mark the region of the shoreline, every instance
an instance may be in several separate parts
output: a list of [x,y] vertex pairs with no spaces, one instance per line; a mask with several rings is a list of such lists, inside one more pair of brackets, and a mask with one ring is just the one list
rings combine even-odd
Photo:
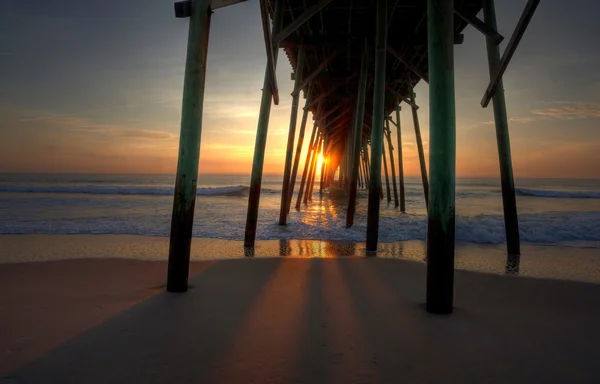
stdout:
[[[0,265],[66,260],[94,260],[98,259],[154,261],[167,261],[169,237],[136,235],[88,234],[1,234],[0,239]],[[502,275],[514,275],[523,277],[578,281],[600,284],[600,250],[592,247],[542,245],[527,243],[522,243],[522,255],[518,264],[507,260],[504,245],[456,243],[455,269]],[[276,257],[301,258],[366,257],[365,243],[329,240],[258,240],[252,256],[245,250],[241,240],[233,240],[193,237],[191,251],[191,261],[210,261],[243,258],[249,256],[260,258]],[[419,240],[409,240],[380,244],[376,257],[406,260],[425,263],[426,257],[426,242]]]

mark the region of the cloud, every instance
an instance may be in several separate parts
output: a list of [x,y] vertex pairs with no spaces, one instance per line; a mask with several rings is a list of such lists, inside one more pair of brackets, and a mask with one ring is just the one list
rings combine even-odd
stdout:
[[587,104],[580,104],[565,106],[561,108],[553,108],[534,110],[531,113],[542,119],[545,118],[570,120],[579,119],[596,118],[600,117],[600,103],[591,103]]
[[112,137],[149,140],[171,140],[177,137],[173,134],[169,132],[131,128],[123,125],[113,124],[103,124],[95,123],[87,119],[75,117],[51,116],[41,116],[37,117],[23,119],[20,121],[38,122],[42,122],[72,132],[70,133],[98,134]]
[[[589,103],[562,101],[556,101],[550,103],[564,105],[560,108],[556,108],[536,109],[531,111],[531,115],[527,116],[518,116],[509,118],[509,122],[520,123],[529,123],[542,120],[578,120],[592,118],[600,118],[600,103]],[[493,119],[488,121],[482,122],[466,126],[465,128],[474,128],[483,125],[489,125],[493,126],[495,123]]]

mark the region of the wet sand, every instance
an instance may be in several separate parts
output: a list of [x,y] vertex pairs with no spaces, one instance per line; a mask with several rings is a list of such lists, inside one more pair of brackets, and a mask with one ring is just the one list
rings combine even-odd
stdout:
[[[504,245],[456,244],[456,269],[496,274],[505,274],[539,278],[563,279],[596,283],[600,284],[600,248],[546,246],[523,243],[522,248],[522,255],[518,264],[507,262]],[[0,235],[0,264],[70,259],[111,258],[119,258],[141,260],[166,260],[168,253],[168,238],[131,235],[47,235]],[[364,257],[366,253],[364,243],[316,240],[258,240],[253,255],[255,257],[295,257],[318,258],[343,257]],[[192,242],[191,260],[218,260],[240,258],[248,255],[248,251],[244,249],[242,241],[202,238],[194,238]],[[408,260],[424,263],[426,258],[426,244],[421,241],[406,241],[391,243],[380,243],[377,257]]]
[[[103,259],[90,259],[9,264],[0,265],[0,377],[93,327],[128,308],[164,290],[166,271],[166,262],[152,262],[132,260]],[[195,275],[211,264],[211,262],[194,262],[191,266],[191,275]]]
[[[68,340],[7,376],[7,382],[113,383],[117,382],[166,383],[293,383],[498,382],[564,382],[591,383],[600,381],[597,368],[600,308],[600,285],[566,281],[522,278],[458,271],[455,280],[455,310],[452,316],[427,315],[422,306],[425,294],[425,264],[378,258],[283,258],[219,260],[190,280],[192,287],[186,294],[160,293],[131,307],[138,299],[152,295],[163,281],[164,263],[147,263],[123,260],[46,262],[0,266],[2,285],[8,275],[12,280],[3,290],[3,298],[12,297],[23,305],[19,287],[28,284],[27,296],[35,306],[46,305],[29,313],[29,306],[15,306],[10,313],[19,314],[23,331],[47,319],[50,312],[55,312],[53,323],[72,322],[102,303],[119,302],[119,313],[77,335],[62,338]],[[43,304],[41,298],[57,284],[54,300]],[[48,337],[48,328],[42,328],[34,338]],[[155,271],[157,279],[152,279],[145,266]],[[91,292],[97,293],[97,301],[85,297]],[[70,283],[60,281],[77,275]],[[140,284],[127,285],[132,278]]]

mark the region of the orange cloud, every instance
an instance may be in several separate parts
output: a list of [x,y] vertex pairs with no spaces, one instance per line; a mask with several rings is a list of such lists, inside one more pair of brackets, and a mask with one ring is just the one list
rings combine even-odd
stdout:
[[541,118],[564,119],[568,120],[594,118],[600,117],[600,103],[591,103],[589,104],[582,104],[571,106],[567,106],[560,108],[554,108],[535,110],[532,111],[533,114]]

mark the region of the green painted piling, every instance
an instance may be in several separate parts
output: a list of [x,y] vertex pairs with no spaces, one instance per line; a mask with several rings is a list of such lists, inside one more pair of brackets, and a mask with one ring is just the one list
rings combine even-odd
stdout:
[[[509,255],[520,255],[520,241],[518,219],[512,163],[509,131],[504,90],[502,80],[500,79],[493,95],[493,107],[500,167],[501,175],[501,184],[504,214],[505,228],[507,243],[507,251]],[[486,38],[487,51],[489,68],[490,79],[494,76],[498,69],[500,64],[500,50],[498,45],[493,42],[490,38]],[[495,11],[494,0],[483,0],[484,22],[494,30],[497,30],[497,24]]]
[[369,149],[367,144],[366,143],[363,149],[364,152],[363,159],[365,162],[365,175],[367,178],[367,189],[371,188],[371,162],[369,159]]
[[321,134],[317,136],[317,147],[316,151],[314,151],[311,164],[311,168],[309,174],[310,178],[309,181],[304,198],[305,205],[308,201],[312,201],[312,197],[318,162],[318,159],[321,152],[324,139],[323,138],[324,135],[322,131]]
[[[280,207],[279,225],[285,225],[289,209],[288,204],[289,199],[290,183],[291,170],[292,164],[293,148],[296,130],[298,109],[299,100],[301,91],[293,95],[290,117],[290,121],[284,169]],[[300,86],[302,79],[304,56],[304,50],[301,46],[299,49],[296,70],[294,86],[296,88]]]
[[386,49],[387,37],[387,0],[377,0],[376,21],[375,63],[372,124],[371,133],[371,150],[370,185],[368,203],[366,246],[366,251],[377,251],[380,201],[379,196],[381,185],[381,167],[383,143],[383,134],[385,90]]
[[[257,130],[249,194],[247,217],[245,232],[244,243],[244,247],[253,247],[255,242],[261,187],[265,150],[272,99],[272,94],[269,77],[269,70],[268,63],[265,72]],[[284,0],[277,0],[275,6],[272,33],[274,37],[280,30],[283,22]],[[277,61],[278,51],[278,44],[273,43],[273,53],[275,65]]]
[[[418,112],[415,107],[411,107],[412,111],[415,133],[419,158],[423,188],[426,207],[428,207],[429,197],[429,185],[426,165],[422,139],[421,136],[420,125],[418,117]],[[413,89],[411,89],[411,101],[414,106],[416,95]]]
[[309,110],[308,105],[309,107],[312,97],[313,87],[312,84],[309,88],[308,93],[306,100],[301,123],[295,157],[293,166],[288,195],[288,214],[290,209],[290,208],[296,181],[298,168],[301,156],[301,153],[305,134],[305,130],[307,122]]
[[367,184],[365,188],[369,188],[370,181],[369,172],[370,172],[369,159],[367,146],[366,143],[363,147],[363,164],[365,175],[364,174]]
[[359,81],[359,85],[353,131],[351,143],[353,147],[349,147],[353,156],[350,159],[350,176],[348,202],[346,221],[346,227],[352,227],[356,209],[356,204],[357,188],[356,183],[358,172],[358,167],[360,160],[360,155],[363,133],[363,128],[365,108],[368,74],[368,45],[364,42]]
[[[386,152],[384,143],[382,143],[382,160],[383,162],[386,188],[387,198],[388,203],[391,202],[391,197],[390,186],[388,169],[387,162]],[[385,137],[385,132],[384,135]]]
[[386,119],[386,136],[388,144],[391,169],[392,181],[394,197],[394,201],[395,207],[399,207],[399,202],[397,185],[395,173],[395,165],[393,153],[393,146],[391,140],[391,132],[389,126],[389,121],[390,120]]
[[295,207],[297,211],[299,211],[302,199],[306,185],[307,180],[309,176],[309,169],[312,157],[313,152],[316,145],[316,140],[317,128],[316,123],[313,126],[311,137],[309,142],[309,146],[307,154],[304,165],[303,175],[301,181],[300,187],[299,188],[298,195]]
[[360,159],[359,158],[358,167],[358,188],[363,188],[364,183],[363,178],[362,171],[362,167]]
[[167,281],[167,290],[171,292],[186,292],[188,287],[189,263],[195,204],[200,149],[207,52],[208,47],[210,24],[210,0],[196,0],[192,2],[189,27],[182,107],[181,128],[177,169],[175,185],[170,236]]
[[455,241],[455,182],[456,136],[453,47],[454,25],[454,0],[428,0],[428,52],[430,103],[430,176],[431,180],[429,196],[427,249],[427,299],[426,308],[429,313],[447,314],[452,312],[453,306],[454,253]]
[[406,209],[405,204],[405,187],[403,167],[403,158],[402,137],[401,130],[400,107],[397,103],[396,108],[397,135],[398,143],[398,150],[397,148],[398,156],[398,161],[399,169],[398,167],[399,180],[399,184],[400,204],[400,208],[401,212],[405,212]]

